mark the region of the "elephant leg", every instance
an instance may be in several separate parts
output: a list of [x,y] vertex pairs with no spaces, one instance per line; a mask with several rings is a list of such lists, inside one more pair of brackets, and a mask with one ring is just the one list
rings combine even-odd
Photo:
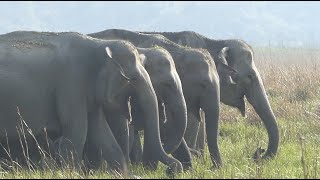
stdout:
[[172,153],[172,156],[178,160],[182,163],[183,167],[184,170],[188,170],[192,168],[192,161],[191,152],[190,152],[188,147],[184,139],[182,139],[181,143],[177,149]]
[[200,112],[200,116],[201,120],[199,127],[197,138],[197,141],[196,150],[200,152],[202,156],[203,154],[204,156],[205,142],[205,115],[203,110],[201,108]]
[[77,87],[70,87],[74,84],[72,83],[67,84],[68,81],[66,79],[64,89],[58,89],[56,94],[57,98],[57,111],[59,116],[59,120],[61,127],[61,137],[58,141],[59,147],[59,154],[58,158],[60,162],[71,159],[71,164],[75,165],[76,169],[82,169],[81,161],[84,147],[87,135],[88,122],[87,101],[86,97],[82,91],[81,93],[81,89],[79,86],[79,91],[71,91]]
[[48,168],[51,169],[54,167],[54,155],[55,151],[54,142],[51,138],[47,137],[40,140],[39,145],[42,150],[40,151],[42,151],[40,155],[39,168],[42,169]]
[[102,110],[97,113],[90,113],[90,120],[88,126],[88,133],[85,151],[85,154],[90,162],[95,166],[97,166],[101,164],[103,160],[107,161],[109,167],[113,170],[119,171],[126,176],[128,172],[127,164],[126,160],[121,148],[115,138],[108,124],[103,115]]
[[[161,143],[163,143],[163,137],[164,139],[166,135],[166,131],[164,123],[165,123],[167,119],[166,120],[165,107],[160,100],[159,102],[158,100],[159,119],[159,127],[160,133]],[[155,159],[154,159],[152,154],[143,153],[143,158],[151,164],[150,169],[155,170],[157,168],[159,161]],[[139,140],[140,142],[140,139]]]
[[142,149],[140,138],[140,137],[137,130],[134,130],[133,134],[134,138],[133,136],[133,142],[130,153],[130,157],[131,163],[136,165],[142,163],[142,158],[143,154]]
[[121,115],[120,116],[120,118],[114,118],[111,116],[112,118],[108,119],[108,123],[111,129],[116,140],[120,146],[125,157],[127,164],[129,164],[129,133],[128,120],[125,116],[118,114],[117,116]]
[[134,141],[135,136],[134,138],[135,129],[133,124],[131,123],[129,123],[129,151],[130,153],[133,147]]
[[201,98],[201,99],[200,103],[205,115],[205,120],[206,134],[209,152],[213,164],[213,168],[220,168],[222,165],[221,157],[219,148],[218,143],[219,120],[220,104],[220,93],[219,88],[216,88],[220,86],[217,82],[216,84],[212,84],[211,89],[209,85],[207,89],[208,90],[206,94],[205,92]]
[[194,149],[196,148],[196,142],[198,134],[200,121],[199,108],[194,108],[196,107],[190,108],[192,107],[188,107],[187,111],[187,115],[188,119],[187,126],[185,133],[184,138],[189,148]]
[[[166,131],[164,123],[166,122],[165,106],[163,105],[161,101],[158,101],[159,120],[159,127],[160,133],[161,143],[163,143],[163,140],[166,136]],[[144,161],[146,161],[150,164],[149,167],[151,170],[155,170],[157,168],[159,161],[154,158],[153,154],[149,154],[144,152],[142,154]],[[140,139],[139,140],[140,142]],[[142,149],[141,150],[142,152]]]
[[55,158],[57,162],[60,166],[68,165],[68,164],[77,167],[75,168],[79,168],[80,167],[80,163],[78,164],[73,164],[79,162],[74,155],[75,155],[74,153],[76,152],[75,148],[72,143],[71,140],[63,136],[59,138],[54,142],[54,146]]

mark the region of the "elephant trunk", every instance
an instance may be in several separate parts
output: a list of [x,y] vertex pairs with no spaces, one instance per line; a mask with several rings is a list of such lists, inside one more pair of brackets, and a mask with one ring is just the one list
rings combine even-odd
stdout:
[[143,157],[144,165],[148,167],[154,168],[155,164],[151,164],[158,160],[166,165],[168,165],[171,170],[175,172],[182,172],[182,164],[175,159],[168,156],[165,152],[161,144],[160,138],[159,121],[158,104],[157,97],[154,90],[149,77],[146,71],[142,69],[143,76],[140,77],[143,79],[138,80],[137,84],[138,85],[134,87],[140,87],[135,90],[136,101],[141,107],[141,112],[143,120],[144,128],[144,138]]
[[164,150],[168,153],[171,153],[175,151],[179,146],[186,130],[187,122],[187,111],[185,99],[181,90],[178,89],[178,91],[172,91],[165,94],[164,102],[165,106],[165,112],[167,120],[164,124],[161,124],[163,131],[161,134],[161,137],[163,145]]
[[215,87],[219,87],[218,83],[214,84],[212,84],[208,87],[206,88],[207,90],[202,96],[200,101],[200,105],[205,114],[205,126],[206,130],[208,147],[210,154],[211,159],[213,163],[213,168],[218,168],[222,165],[218,143],[219,114],[220,90],[220,89]]
[[257,74],[257,80],[252,82],[252,86],[248,88],[246,94],[245,94],[248,101],[253,107],[263,122],[266,128],[267,129],[269,142],[268,143],[268,148],[265,154],[262,158],[269,158],[275,156],[277,152],[279,141],[279,134],[276,119],[270,105],[261,79],[259,74]]

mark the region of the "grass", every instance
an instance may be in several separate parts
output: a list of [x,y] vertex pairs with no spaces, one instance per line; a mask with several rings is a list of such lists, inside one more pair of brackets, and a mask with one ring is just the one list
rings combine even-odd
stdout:
[[[320,50],[310,49],[268,48],[255,48],[255,62],[260,72],[262,78],[279,127],[280,139],[278,154],[273,160],[255,163],[252,159],[253,154],[257,147],[266,148],[268,140],[266,131],[261,121],[252,108],[247,102],[247,117],[242,117],[238,111],[222,104],[221,107],[219,144],[223,163],[223,167],[218,170],[209,170],[212,165],[207,148],[203,159],[194,158],[193,164],[194,168],[193,171],[187,171],[175,177],[178,178],[320,178],[320,105],[319,101],[320,97],[320,75],[319,70],[320,54]],[[80,173],[67,169],[57,171],[49,170],[44,171],[32,170],[22,170],[18,168],[14,172],[0,171],[0,178],[122,178],[111,174],[103,169],[86,174]],[[130,169],[135,176],[130,178],[166,178],[165,171],[166,167],[162,164],[159,164],[159,168],[155,171],[145,171],[142,166],[130,166]]]

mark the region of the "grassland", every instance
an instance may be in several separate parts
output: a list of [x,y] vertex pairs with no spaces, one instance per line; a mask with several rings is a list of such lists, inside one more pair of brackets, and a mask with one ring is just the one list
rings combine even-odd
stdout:
[[[219,144],[223,162],[223,167],[218,170],[210,171],[211,163],[207,150],[204,158],[194,158],[194,170],[184,172],[175,178],[320,178],[320,76],[320,50],[312,49],[286,48],[263,48],[255,47],[255,62],[260,72],[272,107],[278,122],[280,133],[280,143],[278,153],[274,160],[255,163],[251,158],[256,148],[261,146],[266,149],[268,141],[266,131],[261,121],[247,102],[247,117],[242,117],[238,111],[222,104],[221,107]],[[122,178],[109,174],[103,169],[85,175],[68,169],[61,171],[45,170],[47,171],[36,171],[16,169],[12,172],[0,171],[0,178]],[[135,178],[167,178],[165,174],[165,166],[161,164],[156,171],[145,171],[142,166],[130,167]]]

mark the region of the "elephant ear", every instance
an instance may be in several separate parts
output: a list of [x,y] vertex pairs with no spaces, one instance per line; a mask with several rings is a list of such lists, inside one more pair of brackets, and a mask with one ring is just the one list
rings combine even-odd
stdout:
[[116,66],[117,64],[117,68],[118,67],[120,72],[122,76],[123,77],[129,81],[130,79],[129,77],[125,75],[124,71],[120,64],[114,59],[112,57],[112,52],[110,48],[108,47],[106,47],[105,50],[108,57],[112,59],[111,60]]
[[105,48],[105,49],[108,56],[108,57],[112,58],[112,52],[110,48],[108,47]]
[[231,84],[235,84],[231,77],[235,77],[238,73],[235,69],[228,65],[227,59],[228,55],[229,47],[226,47],[222,48],[218,55],[217,68],[218,71],[220,76],[220,80],[224,83]]
[[104,103],[107,84],[107,78],[106,73],[107,75],[107,68],[102,66],[101,70],[98,74],[96,81],[95,88],[95,99],[97,104],[102,105]]

